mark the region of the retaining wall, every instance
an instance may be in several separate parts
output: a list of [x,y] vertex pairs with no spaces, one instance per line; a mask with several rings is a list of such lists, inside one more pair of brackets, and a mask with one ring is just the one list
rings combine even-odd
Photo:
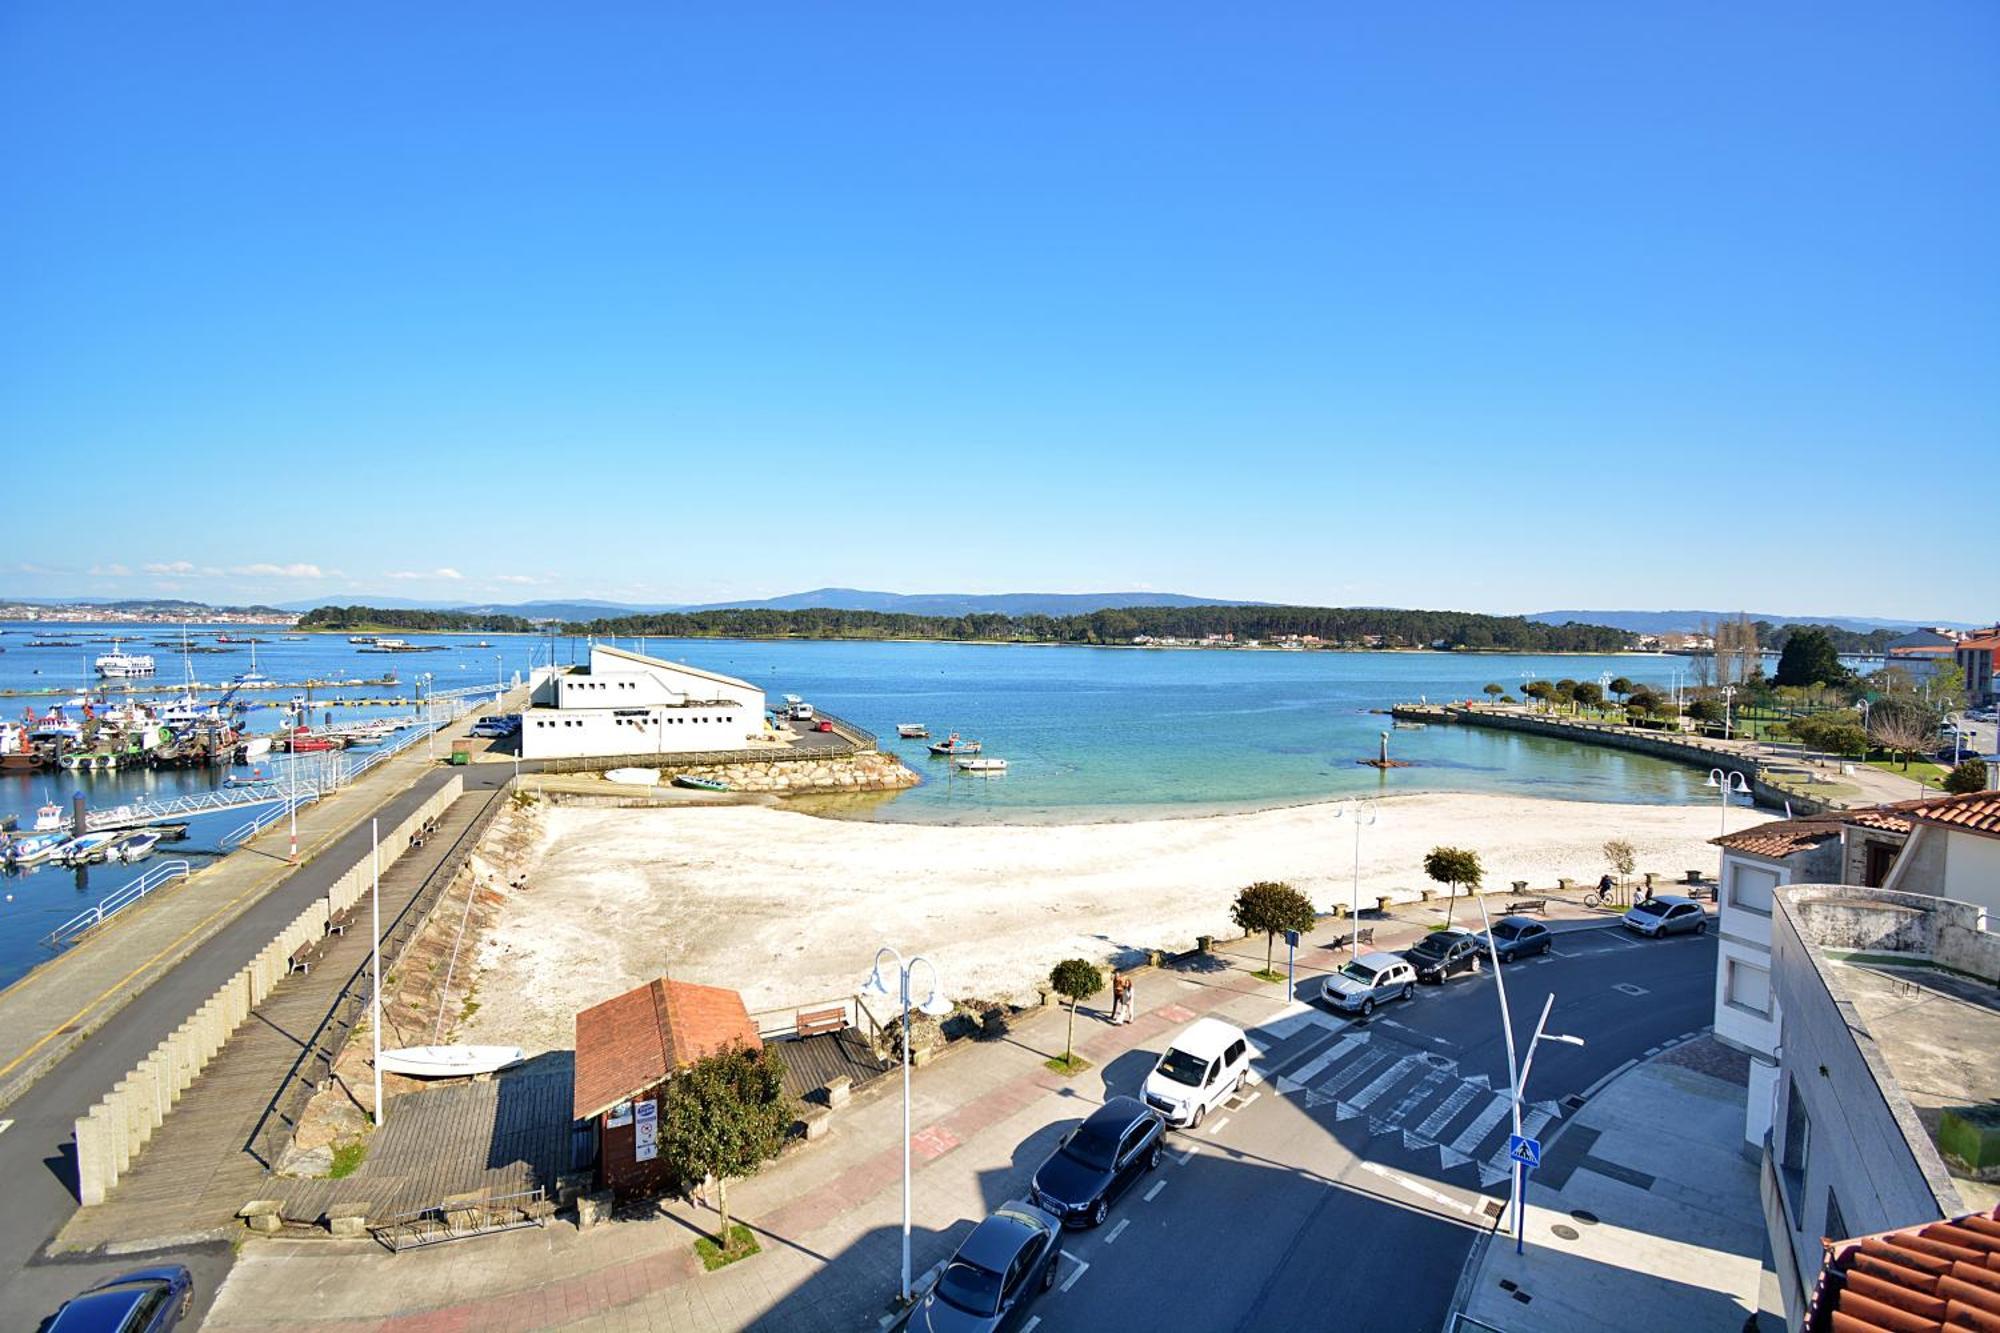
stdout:
[[[326,934],[330,917],[359,900],[373,882],[373,857],[364,855],[322,898],[317,898],[82,1117],[75,1122],[79,1195],[84,1206],[101,1203],[183,1094],[236,1029],[289,971],[291,953]],[[455,773],[439,790],[382,839],[384,868],[409,848],[411,836],[427,821],[440,815],[462,794],[462,778]]]

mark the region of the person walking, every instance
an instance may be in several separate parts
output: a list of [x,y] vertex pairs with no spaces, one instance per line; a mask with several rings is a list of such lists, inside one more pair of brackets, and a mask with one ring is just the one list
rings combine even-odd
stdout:
[[1113,1011],[1111,1019],[1112,1024],[1129,1024],[1132,1020],[1132,999],[1133,983],[1129,976],[1122,974],[1114,974],[1113,983]]

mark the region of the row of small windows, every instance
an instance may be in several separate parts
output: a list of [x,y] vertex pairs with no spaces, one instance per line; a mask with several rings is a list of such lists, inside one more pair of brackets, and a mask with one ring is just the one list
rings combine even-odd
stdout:
[[[726,723],[732,720],[726,716],[685,717],[671,716],[663,720],[670,724],[699,723]],[[557,725],[571,727],[584,725],[583,719],[566,719],[550,720],[536,719],[533,724],[540,729]],[[620,722],[627,722],[635,726],[643,726],[647,724],[647,719],[614,719]]]

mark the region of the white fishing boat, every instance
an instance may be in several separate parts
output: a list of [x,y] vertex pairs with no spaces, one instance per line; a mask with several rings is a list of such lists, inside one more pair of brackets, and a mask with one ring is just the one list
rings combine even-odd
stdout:
[[123,837],[121,832],[88,833],[70,840],[55,850],[55,858],[70,864],[79,864],[107,859],[110,845]]
[[930,753],[937,756],[976,755],[981,752],[982,744],[979,740],[964,740],[954,731],[944,741],[933,742],[927,747]]
[[129,863],[140,861],[151,855],[162,840],[162,835],[151,831],[140,831],[126,836],[111,849],[110,854],[113,858]]
[[508,1046],[466,1045],[432,1045],[381,1051],[379,1065],[381,1072],[419,1078],[467,1077],[494,1072],[521,1062],[526,1057],[523,1048]]
[[269,735],[245,737],[239,744],[239,758],[245,762],[270,755],[273,742]]
[[34,828],[35,832],[45,832],[62,830],[67,827],[68,820],[61,806],[51,802],[38,807]]
[[921,739],[929,736],[927,725],[919,723],[905,723],[898,725],[898,733],[901,738],[908,739]]
[[30,835],[9,839],[4,849],[5,860],[10,864],[18,866],[33,865],[50,858],[68,841],[67,834],[56,832]]
[[971,774],[997,774],[1006,772],[1008,764],[1004,758],[968,758],[956,759],[956,765],[959,770]]

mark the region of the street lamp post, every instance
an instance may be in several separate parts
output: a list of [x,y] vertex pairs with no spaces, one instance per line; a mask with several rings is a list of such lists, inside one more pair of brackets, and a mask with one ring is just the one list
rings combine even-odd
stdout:
[[421,722],[425,728],[426,750],[427,760],[434,760],[434,741],[433,708],[430,696],[430,683],[433,673],[421,673],[415,682],[419,685],[422,704]]
[[922,1013],[939,1018],[949,1016],[954,1006],[939,993],[939,973],[931,961],[920,955],[905,960],[898,950],[886,945],[878,949],[870,976],[861,989],[863,994],[887,998],[893,993],[884,981],[881,965],[885,956],[893,957],[899,981],[902,1033],[903,1118],[903,1170],[900,1293],[902,1303],[907,1306],[911,1299],[911,1264],[910,1051],[911,977],[919,963],[930,970],[931,982],[929,995],[918,1008]]
[[1721,808],[1720,819],[1720,832],[1726,835],[1726,815],[1731,794],[1747,796],[1751,794],[1751,788],[1740,771],[1722,769],[1718,767],[1711,770],[1705,782],[1706,786],[1718,790]]
[[1367,804],[1357,802],[1354,806],[1334,809],[1333,818],[1351,818],[1354,836],[1353,872],[1350,911],[1350,958],[1358,958],[1360,883],[1360,850],[1362,829],[1375,823],[1378,817]]

